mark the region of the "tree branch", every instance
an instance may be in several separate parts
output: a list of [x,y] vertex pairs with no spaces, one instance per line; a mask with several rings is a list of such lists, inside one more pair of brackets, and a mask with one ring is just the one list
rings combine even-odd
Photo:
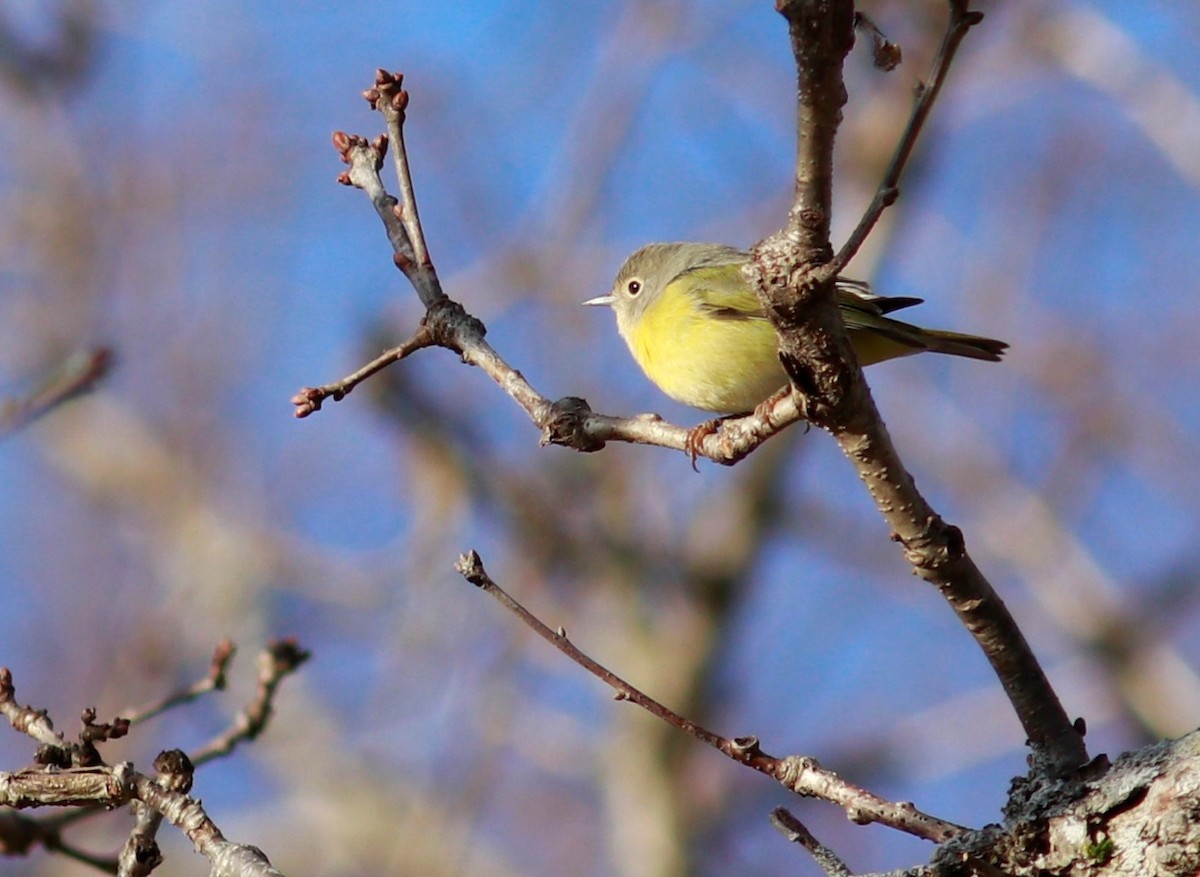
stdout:
[[[1085,747],[1006,607],[967,555],[961,532],[941,519],[919,493],[896,452],[864,380],[832,297],[837,264],[829,242],[833,144],[846,96],[841,74],[843,60],[853,44],[855,18],[852,0],[779,0],[778,7],[788,21],[798,72],[796,195],[786,228],[756,245],[748,272],[779,335],[781,359],[796,391],[781,394],[756,414],[727,423],[693,447],[688,431],[650,415],[622,419],[595,414],[584,400],[569,396],[554,403],[540,394],[484,340],[485,326],[442,291],[421,230],[401,131],[409,98],[399,75],[380,70],[364,97],[385,116],[390,134],[369,143],[361,137],[336,133],[333,141],[350,169],[340,179],[367,192],[386,228],[398,266],[410,280],[427,310],[422,326],[410,340],[343,381],[303,390],[294,397],[297,417],[314,413],[326,397],[341,398],[362,378],[424,346],[435,345],[456,351],[466,363],[481,367],[542,429],[542,441],[593,452],[612,439],[700,452],[719,462],[733,462],[800,417],[828,430],[857,469],[917,574],[938,587],[985,653],[1011,701],[1033,749],[1034,766],[1063,776],[1088,760]],[[949,0],[953,14],[932,82],[919,102],[879,196],[881,204],[906,162],[962,36],[978,18],[963,0]],[[388,195],[378,175],[390,140],[393,145],[405,204]],[[871,209],[861,224],[863,238],[874,221]]]
[[779,807],[773,810],[770,818],[773,826],[790,842],[797,843],[810,853],[828,877],[851,877],[851,872],[845,863],[830,849],[819,842],[804,825],[787,808]]
[[[583,398],[567,397],[554,401],[542,395],[485,340],[486,326],[442,290],[435,267],[430,259],[416,207],[409,162],[403,138],[403,126],[409,99],[401,74],[379,70],[373,86],[362,93],[374,109],[383,114],[389,133],[369,141],[361,136],[335,132],[332,142],[349,169],[339,176],[339,182],[365,191],[384,225],[397,268],[405,274],[427,311],[421,325],[408,340],[342,379],[315,387],[303,387],[292,399],[296,417],[306,417],[318,411],[326,400],[340,401],[362,382],[382,369],[425,347],[438,346],[457,352],[466,364],[478,366],[525,411],[541,432],[541,443],[567,446],[582,452],[598,451],[611,441],[653,445],[690,453],[693,449],[721,464],[733,464],[801,417],[793,401],[781,398],[773,409],[723,423],[720,432],[707,436],[694,447],[689,442],[690,429],[670,424],[653,414],[619,417],[594,413]],[[399,178],[402,201],[389,194],[379,174],[390,147]]]
[[230,639],[225,638],[215,646],[208,673],[186,689],[161,699],[151,704],[125,711],[122,715],[132,725],[143,723],[171,709],[189,702],[215,690],[223,690],[227,683],[227,670],[236,652],[236,647]]
[[774,778],[786,788],[803,796],[817,797],[842,807],[849,819],[857,824],[878,823],[939,844],[964,832],[964,828],[918,811],[911,803],[889,801],[844,780],[835,773],[820,766],[815,759],[802,756],[776,757],[763,752],[757,738],[752,736],[728,738],[719,735],[681,716],[636,688],[591,658],[572,643],[563,628],[551,629],[498,585],[487,573],[478,554],[473,551],[460,557],[455,569],[467,580],[493,597],[540,636],[615,691],[617,699],[633,702],[662,720],[703,742],[735,761]]
[[[155,778],[137,772],[129,762],[110,766],[102,762],[94,744],[124,735],[132,720],[119,718],[112,723],[95,723],[95,710],[85,710],[80,743],[68,743],[43,710],[18,705],[10,671],[0,667],[0,714],[16,729],[40,742],[36,767],[0,774],[0,808],[69,807],[70,811],[54,818],[36,821],[0,812],[0,853],[24,853],[36,843],[122,877],[149,874],[162,860],[155,837],[163,819],[178,827],[210,861],[212,873],[232,877],[272,877],[279,874],[257,848],[228,842],[197,801],[189,797],[195,768],[230,752],[238,743],[257,737],[271,717],[277,686],[309,657],[292,639],[273,642],[259,657],[258,683],[254,697],[223,733],[191,757],[180,750],[164,751],[154,760]],[[136,822],[116,859],[93,856],[65,844],[61,832],[71,822],[126,804],[132,805]],[[225,685],[226,669],[235,649],[227,639],[216,646],[207,677],[182,692],[133,713],[138,723]]]
[[107,348],[100,347],[75,352],[44,377],[38,387],[26,396],[17,399],[0,401],[0,440],[67,401],[89,391],[109,373],[113,362],[113,353]]
[[862,246],[885,209],[894,203],[899,194],[899,182],[926,120],[945,80],[958,48],[970,28],[983,20],[983,14],[977,11],[969,11],[969,0],[950,0],[950,20],[926,82],[917,86],[917,94],[912,113],[882,180],[871,203],[851,235],[839,250],[829,268],[835,275],[841,272]]
[[[780,356],[800,398],[798,408],[806,419],[830,432],[858,472],[917,574],[936,586],[978,643],[997,675],[1023,727],[1033,751],[1033,767],[1059,777],[1071,773],[1088,760],[1081,733],[1072,725],[1013,617],[967,553],[961,531],[942,520],[921,495],[899,457],[872,398],[832,300],[832,283],[840,266],[829,246],[830,189],[817,175],[831,173],[830,158],[845,93],[841,78],[842,63],[853,41],[853,4],[848,0],[788,0],[778,5],[789,24],[798,74],[798,139],[795,199],[786,228],[756,245],[750,272],[780,337]],[[931,84],[919,102],[876,200],[885,202],[906,161],[959,42],[979,15],[968,10],[966,0],[950,0],[951,17]],[[883,207],[873,205],[859,225],[864,238]]]

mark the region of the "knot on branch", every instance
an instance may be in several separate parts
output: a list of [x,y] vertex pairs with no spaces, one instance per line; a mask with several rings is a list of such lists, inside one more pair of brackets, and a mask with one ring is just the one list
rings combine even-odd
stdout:
[[958,562],[966,554],[965,539],[960,528],[945,521],[938,515],[927,519],[925,528],[915,535],[901,540],[905,548],[906,559],[917,569],[926,572],[934,572],[946,565]]
[[482,339],[486,333],[486,328],[480,320],[465,311],[461,304],[449,298],[441,298],[429,306],[421,325],[427,329],[434,344],[462,353],[464,346],[463,340],[467,338]]
[[825,214],[819,209],[815,207],[809,207],[799,210],[798,220],[802,227],[812,230],[818,230],[824,227],[825,219]]
[[[814,305],[821,293],[832,303],[834,286],[832,277],[822,270],[832,257],[832,251],[828,246],[807,249],[800,247],[790,234],[778,233],[761,241],[752,251],[751,279],[756,280],[760,296],[775,315],[794,324],[813,322],[813,316],[805,311]],[[803,208],[792,217],[799,224],[818,223],[822,221],[822,212],[815,208]]]
[[587,428],[588,420],[594,413],[585,399],[577,397],[564,397],[549,405],[543,420],[540,445],[558,445],[568,447],[581,452],[595,452],[605,447],[605,441],[591,433]]
[[187,794],[192,789],[194,773],[194,766],[190,758],[182,750],[173,749],[161,752],[154,760],[153,765],[158,775],[157,781],[160,787],[166,790]]
[[763,755],[758,737],[753,735],[735,737],[730,741],[731,745],[732,755],[739,760],[745,762]]
[[805,775],[811,771],[819,769],[819,765],[816,760],[809,757],[792,755],[778,760],[775,766],[774,776],[784,787],[801,794],[806,794],[803,779]]

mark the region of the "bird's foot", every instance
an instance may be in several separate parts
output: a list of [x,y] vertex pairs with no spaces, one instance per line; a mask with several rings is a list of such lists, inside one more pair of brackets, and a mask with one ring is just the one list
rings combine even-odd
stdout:
[[693,470],[698,472],[697,459],[701,454],[702,450],[701,446],[705,438],[719,432],[722,423],[729,419],[744,415],[726,415],[726,416],[709,420],[695,426],[690,429],[685,440],[685,451],[689,455]]

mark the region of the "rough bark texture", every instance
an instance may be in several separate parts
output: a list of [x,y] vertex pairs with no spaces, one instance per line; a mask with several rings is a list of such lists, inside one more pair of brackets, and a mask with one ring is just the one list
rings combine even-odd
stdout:
[[1005,826],[992,826],[957,839],[941,847],[935,859],[939,874],[971,873],[970,861],[987,862],[1009,877],[1076,877],[1179,877],[1200,873],[1200,730],[1177,740],[1163,742],[1122,756],[1100,777],[1085,784],[1069,803],[1048,803],[1046,796],[1062,795],[1062,788],[1038,787],[1019,779],[1013,786]]

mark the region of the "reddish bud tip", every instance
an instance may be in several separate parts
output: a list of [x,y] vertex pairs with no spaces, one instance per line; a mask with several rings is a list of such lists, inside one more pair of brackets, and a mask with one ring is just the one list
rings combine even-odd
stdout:
[[[296,408],[294,415],[298,418],[304,418],[320,409],[322,400],[322,393],[318,388],[305,387],[292,397],[291,402]],[[213,659],[216,660],[216,654]]]
[[350,137],[344,132],[336,129],[332,134],[331,140],[336,150],[344,155],[348,149],[350,144]]

